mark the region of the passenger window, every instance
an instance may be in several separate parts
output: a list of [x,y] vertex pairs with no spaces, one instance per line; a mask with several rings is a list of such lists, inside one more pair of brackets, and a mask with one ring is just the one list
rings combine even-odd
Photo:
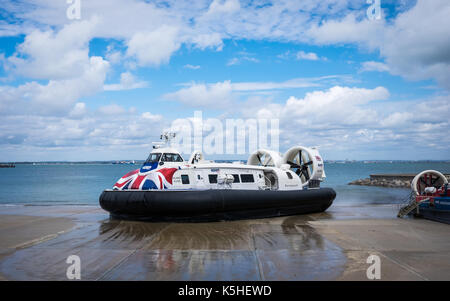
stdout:
[[286,174],[289,179],[293,179],[293,178],[290,172],[286,172]]
[[210,174],[209,176],[208,174],[209,182],[209,183],[214,184],[218,183],[217,182],[217,174]]
[[253,174],[241,174],[241,182],[244,183],[249,183],[254,182],[254,179]]
[[234,180],[233,184],[234,183],[240,183],[239,176],[238,174],[233,174]]
[[181,175],[182,184],[190,184],[189,177],[188,175]]

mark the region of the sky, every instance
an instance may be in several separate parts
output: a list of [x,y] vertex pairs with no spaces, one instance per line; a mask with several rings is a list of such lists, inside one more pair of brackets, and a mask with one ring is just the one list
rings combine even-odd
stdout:
[[0,161],[66,161],[144,159],[163,130],[168,129],[174,120],[193,117],[195,111],[201,111],[204,118],[230,119],[275,118],[279,120],[279,150],[283,152],[293,145],[317,146],[326,160],[450,160],[449,116],[450,110],[450,2],[446,0],[380,0],[380,18],[373,18],[375,12],[367,0],[293,0],[289,1],[205,0],[191,1],[89,0],[2,0],[0,8]]

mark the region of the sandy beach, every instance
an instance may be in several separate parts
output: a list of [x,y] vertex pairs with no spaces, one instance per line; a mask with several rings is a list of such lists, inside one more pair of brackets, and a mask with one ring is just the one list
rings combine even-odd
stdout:
[[103,210],[94,206],[2,206],[0,212],[0,280],[66,280],[67,256],[78,255],[81,261],[81,280],[367,280],[366,271],[369,266],[366,260],[369,255],[378,255],[381,260],[381,280],[450,280],[450,244],[449,225],[426,220],[395,217],[397,209],[396,205],[366,205],[362,206],[333,206],[325,213],[262,219],[207,223],[156,223],[114,220]]

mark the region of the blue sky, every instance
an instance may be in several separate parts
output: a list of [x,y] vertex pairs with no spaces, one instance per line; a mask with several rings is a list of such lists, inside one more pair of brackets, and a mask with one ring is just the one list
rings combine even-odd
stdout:
[[370,20],[366,14],[369,4],[362,0],[244,1],[233,0],[195,1],[159,1],[81,0],[80,19],[68,19],[66,1],[25,0],[21,1],[5,1],[0,10],[0,161],[141,159],[147,156],[153,140],[177,118],[191,118],[195,111],[203,111],[203,118],[278,118],[280,122],[280,152],[295,144],[318,147],[325,159],[450,159],[450,138],[448,134],[450,110],[450,20],[450,3],[444,0],[422,1],[380,1],[382,11],[380,20]]

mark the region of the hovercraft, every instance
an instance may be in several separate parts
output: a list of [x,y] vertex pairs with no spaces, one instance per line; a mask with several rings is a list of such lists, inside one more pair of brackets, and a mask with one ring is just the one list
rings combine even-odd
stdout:
[[[317,149],[300,146],[291,147],[284,155],[277,152],[261,149],[251,154],[246,164],[238,162],[222,163],[206,160],[201,151],[195,151],[186,162],[177,150],[166,145],[153,145],[153,149],[144,164],[138,169],[131,171],[118,180],[111,189],[104,190],[99,199],[100,206],[115,218],[156,220],[160,221],[173,220],[191,221],[241,219],[323,212],[331,205],[337,193],[331,188],[320,188],[320,184],[325,178],[324,163]],[[161,136],[168,145],[171,134],[166,134]]]
[[417,217],[423,217],[423,218],[450,224],[450,189],[447,177],[439,171],[433,170],[425,170],[415,176],[411,183],[411,198],[409,204],[400,209],[398,216],[400,217],[407,214],[411,214]]

